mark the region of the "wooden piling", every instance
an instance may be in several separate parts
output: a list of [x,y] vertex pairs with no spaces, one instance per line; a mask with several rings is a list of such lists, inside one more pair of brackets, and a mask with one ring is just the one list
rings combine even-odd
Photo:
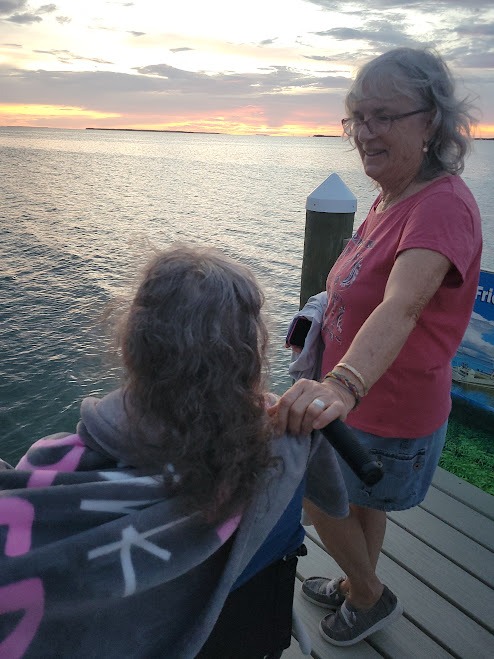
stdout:
[[327,276],[342,250],[345,242],[352,234],[355,213],[357,206],[357,199],[346,186],[338,175],[333,173],[307,197],[305,235],[301,278],[300,301],[301,309],[309,298],[325,289]]

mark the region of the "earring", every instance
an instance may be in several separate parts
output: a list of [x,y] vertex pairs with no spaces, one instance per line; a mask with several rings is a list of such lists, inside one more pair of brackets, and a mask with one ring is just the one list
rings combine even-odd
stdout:
[[428,145],[426,144],[425,143],[422,149],[423,152],[426,153],[428,152]]

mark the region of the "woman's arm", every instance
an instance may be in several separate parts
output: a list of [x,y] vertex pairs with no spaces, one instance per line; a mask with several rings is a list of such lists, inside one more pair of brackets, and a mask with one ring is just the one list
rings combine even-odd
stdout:
[[[369,389],[389,367],[396,358],[416,324],[421,313],[440,286],[452,263],[440,253],[425,249],[410,249],[401,253],[396,260],[388,279],[383,300],[363,324],[341,361],[349,364],[360,373]],[[340,385],[331,380],[320,383],[307,380],[300,380],[282,396],[277,405],[270,410],[271,415],[276,415],[276,427],[279,432],[287,431],[296,434],[308,434],[313,428],[320,429],[339,416],[344,420],[355,404],[355,398]],[[345,369],[336,366],[335,371],[346,377],[362,392],[362,386],[359,379]],[[312,403],[317,397],[327,405],[326,410]]]
[[405,251],[398,256],[392,269],[386,287],[383,300],[362,326],[342,360],[354,366],[363,375],[369,389],[373,385],[395,360],[417,322],[423,310],[439,288],[451,266],[450,261],[440,253],[424,249],[411,249]]

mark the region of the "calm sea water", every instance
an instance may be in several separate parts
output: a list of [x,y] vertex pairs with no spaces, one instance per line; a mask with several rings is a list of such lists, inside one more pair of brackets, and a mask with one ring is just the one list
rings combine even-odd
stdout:
[[[331,139],[126,132],[74,131],[47,129],[0,128],[0,198],[0,456],[13,462],[32,441],[48,433],[74,430],[82,397],[103,394],[118,384],[119,370],[106,359],[111,341],[100,320],[106,304],[114,295],[128,290],[136,272],[149,256],[149,242],[163,249],[177,240],[216,246],[253,268],[266,293],[272,343],[272,388],[282,392],[289,384],[287,371],[290,355],[282,346],[286,327],[298,304],[307,196],[331,174],[336,171],[358,199],[355,227],[361,223],[376,193],[362,171],[357,154],[339,139]],[[483,215],[485,247],[482,266],[494,270],[494,190],[488,183],[494,164],[494,142],[476,141],[464,175],[476,197]]]

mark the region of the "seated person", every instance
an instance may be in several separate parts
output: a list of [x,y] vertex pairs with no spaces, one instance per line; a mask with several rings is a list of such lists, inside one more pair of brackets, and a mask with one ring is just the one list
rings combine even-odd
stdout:
[[[267,409],[276,399],[265,386],[267,333],[261,312],[263,296],[250,270],[212,249],[177,246],[156,255],[149,264],[120,327],[119,341],[125,374],[122,387],[101,399],[87,398],[81,404],[81,418],[75,434],[62,433],[36,441],[14,469],[0,466],[0,657],[162,657],[182,659],[197,656],[211,632],[229,593],[263,568],[300,545],[304,535],[300,525],[300,508],[308,462],[316,450],[324,478],[306,495],[333,516],[348,515],[346,493],[331,447],[319,437],[274,437]],[[333,469],[334,478],[328,482],[326,469]]]

